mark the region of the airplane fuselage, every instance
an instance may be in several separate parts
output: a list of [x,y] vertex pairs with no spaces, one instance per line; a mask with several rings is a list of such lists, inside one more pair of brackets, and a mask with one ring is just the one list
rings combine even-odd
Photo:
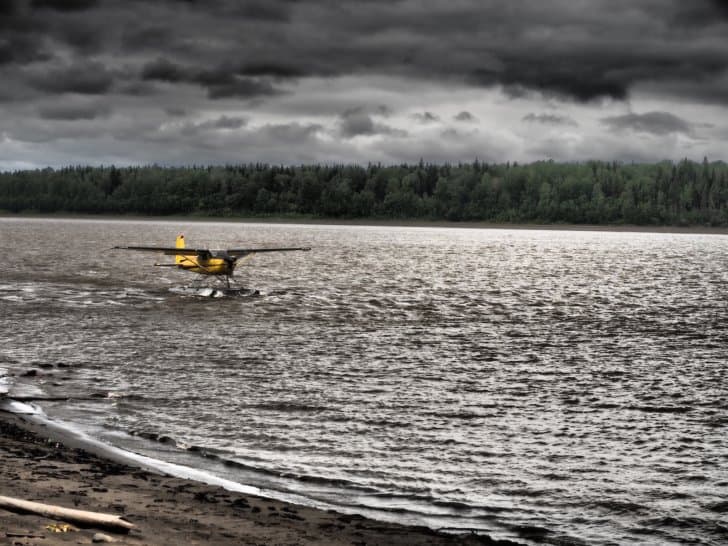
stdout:
[[197,255],[177,255],[176,263],[179,268],[188,271],[204,275],[219,275],[232,276],[236,264],[234,260],[217,257],[204,258]]

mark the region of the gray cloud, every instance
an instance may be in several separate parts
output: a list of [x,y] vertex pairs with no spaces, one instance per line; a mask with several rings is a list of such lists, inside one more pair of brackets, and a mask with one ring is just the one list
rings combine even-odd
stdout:
[[538,114],[530,113],[522,118],[522,121],[532,123],[536,123],[544,125],[565,126],[578,127],[578,123],[569,117],[552,114]]
[[213,122],[213,127],[219,129],[238,129],[246,125],[247,121],[245,118],[235,117],[222,116]]
[[683,133],[689,135],[693,133],[694,125],[668,112],[653,111],[642,114],[630,113],[622,116],[606,117],[601,120],[611,131],[622,131],[629,130],[657,135],[666,135],[672,133]]
[[456,121],[463,122],[476,122],[477,118],[471,113],[467,111],[461,111],[452,118]]
[[246,118],[222,116],[218,118],[195,123],[193,122],[189,122],[182,126],[180,132],[185,135],[197,135],[209,131],[227,130],[226,131],[242,129],[248,122]]
[[108,117],[112,111],[108,105],[102,104],[83,103],[69,104],[65,102],[45,105],[38,108],[38,113],[41,119],[70,121],[79,120],[92,120],[101,117]]
[[412,114],[414,119],[421,123],[432,123],[440,121],[440,117],[426,110],[425,112]]
[[345,138],[352,138],[357,136],[378,135],[384,135],[403,136],[407,133],[403,131],[395,129],[385,124],[374,121],[371,115],[362,108],[356,108],[345,111],[340,117],[339,124],[339,134]]
[[299,143],[315,137],[322,131],[322,126],[318,124],[311,124],[289,123],[287,124],[269,124],[262,127],[258,133],[267,138],[272,138],[285,143]]
[[167,107],[166,109],[165,107],[165,112],[168,116],[173,117],[183,117],[187,115],[187,111],[183,108],[175,107]]

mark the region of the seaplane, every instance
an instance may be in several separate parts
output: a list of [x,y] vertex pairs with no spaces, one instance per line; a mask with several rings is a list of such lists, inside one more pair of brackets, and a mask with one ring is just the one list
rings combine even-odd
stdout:
[[[241,248],[221,250],[215,250],[199,248],[190,248],[186,246],[184,235],[180,234],[176,239],[175,247],[139,246],[113,246],[114,250],[123,250],[160,253],[166,255],[175,256],[175,263],[154,263],[158,267],[172,267],[225,281],[225,291],[208,287],[201,290],[199,285],[193,286],[190,290],[200,295],[207,296],[216,296],[246,293],[256,293],[258,292],[233,286],[231,282],[236,266],[241,258],[249,258],[258,253],[302,251],[311,251],[310,247],[256,248]],[[182,290],[185,294],[188,290]]]

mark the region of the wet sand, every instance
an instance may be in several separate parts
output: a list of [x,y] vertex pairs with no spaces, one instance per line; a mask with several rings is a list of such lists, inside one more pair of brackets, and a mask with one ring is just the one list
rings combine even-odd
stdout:
[[310,545],[493,545],[508,546],[515,542],[493,540],[486,536],[470,534],[455,536],[425,528],[384,523],[353,515],[345,515],[227,491],[221,488],[158,474],[105,459],[78,448],[67,446],[12,414],[0,412],[0,495],[77,509],[120,515],[137,526],[127,534],[99,528],[75,526],[70,532],[54,532],[47,527],[58,523],[44,516],[16,513],[0,508],[0,545],[36,545],[91,544],[96,533],[103,533],[117,544],[138,545]]

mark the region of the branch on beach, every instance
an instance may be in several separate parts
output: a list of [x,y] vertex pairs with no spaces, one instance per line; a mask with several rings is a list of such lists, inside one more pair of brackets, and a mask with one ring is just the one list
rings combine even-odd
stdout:
[[0,496],[0,507],[12,511],[37,514],[51,518],[74,522],[81,525],[87,525],[100,527],[125,532],[135,528],[135,525],[117,515],[86,511],[66,508],[58,506],[23,500],[10,497]]

